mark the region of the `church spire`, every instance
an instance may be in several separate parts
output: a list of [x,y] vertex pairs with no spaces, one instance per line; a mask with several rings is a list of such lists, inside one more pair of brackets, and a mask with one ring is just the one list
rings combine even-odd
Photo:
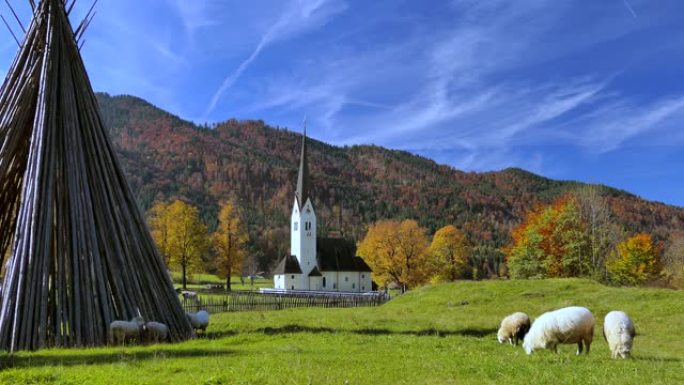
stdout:
[[300,209],[304,206],[309,195],[309,173],[307,157],[306,138],[307,135],[306,130],[306,116],[304,122],[304,131],[302,141],[299,169],[296,192],[296,197],[297,197]]

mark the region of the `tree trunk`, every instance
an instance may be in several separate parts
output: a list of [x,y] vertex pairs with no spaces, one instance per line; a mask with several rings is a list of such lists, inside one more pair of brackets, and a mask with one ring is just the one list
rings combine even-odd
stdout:
[[187,289],[187,285],[186,268],[186,263],[183,263],[181,264],[182,268],[182,284],[183,290],[185,290]]
[[231,291],[231,277],[229,274],[226,278],[226,289],[227,291]]

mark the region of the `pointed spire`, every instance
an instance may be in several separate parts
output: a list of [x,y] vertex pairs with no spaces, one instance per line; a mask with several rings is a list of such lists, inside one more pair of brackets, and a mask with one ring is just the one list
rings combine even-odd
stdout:
[[305,116],[304,121],[304,128],[300,158],[299,170],[297,183],[296,194],[300,209],[304,206],[309,196],[309,173],[307,156],[306,139],[306,129],[307,121]]

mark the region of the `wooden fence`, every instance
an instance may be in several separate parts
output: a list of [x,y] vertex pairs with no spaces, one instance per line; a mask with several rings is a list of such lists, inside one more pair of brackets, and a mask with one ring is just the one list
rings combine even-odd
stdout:
[[186,312],[195,312],[201,310],[205,310],[211,313],[242,311],[256,311],[279,310],[291,308],[307,308],[311,307],[334,308],[369,307],[382,305],[390,299],[389,295],[382,293],[351,294],[347,293],[309,293],[301,292],[293,293],[273,292],[235,291],[230,293],[206,295],[199,294],[194,298],[181,298],[183,307]]

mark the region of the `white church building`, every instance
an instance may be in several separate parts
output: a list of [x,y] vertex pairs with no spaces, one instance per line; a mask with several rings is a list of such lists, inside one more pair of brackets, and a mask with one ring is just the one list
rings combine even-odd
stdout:
[[317,238],[317,227],[316,216],[312,201],[309,195],[309,174],[307,158],[306,133],[305,129],[302,144],[297,185],[292,211],[290,228],[291,236],[291,246],[290,255],[284,257],[274,270],[274,288],[280,290],[302,290],[344,292],[367,292],[373,290],[373,283],[371,277],[371,269],[361,257],[356,256],[356,248],[354,242],[348,240],[335,238]]

